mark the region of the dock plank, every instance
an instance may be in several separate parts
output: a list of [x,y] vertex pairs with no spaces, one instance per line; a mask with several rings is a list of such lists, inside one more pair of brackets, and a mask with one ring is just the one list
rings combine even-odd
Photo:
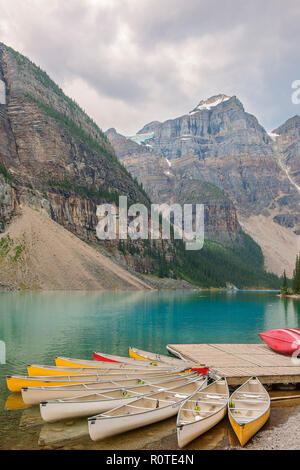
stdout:
[[256,376],[260,378],[262,382],[267,384],[286,383],[300,384],[300,360],[295,365],[290,357],[278,354],[265,345],[261,344],[182,344],[172,345],[171,343],[170,347],[186,358],[199,363],[204,363],[221,376],[226,376],[230,385],[240,385],[248,378],[252,376]]

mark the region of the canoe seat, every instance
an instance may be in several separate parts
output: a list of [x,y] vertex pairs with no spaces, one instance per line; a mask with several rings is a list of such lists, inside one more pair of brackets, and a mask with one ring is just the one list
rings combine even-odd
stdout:
[[254,409],[250,408],[252,409],[242,408],[230,408],[232,407],[228,408],[232,411],[247,411],[252,412],[252,411],[257,412],[261,412],[264,410],[260,409],[256,409],[252,408]]
[[265,399],[253,400],[254,399],[238,398],[234,397],[234,401],[239,402],[254,403],[252,404],[262,403],[266,403],[269,401]]
[[153,410],[153,408],[149,408],[145,407],[137,406],[127,404],[126,406],[129,407],[134,408],[140,410]]
[[256,400],[265,399],[265,395],[246,394],[236,394],[235,397],[237,399],[247,399],[245,398]]
[[205,400],[205,401],[201,399],[202,400],[194,401],[193,402],[201,404],[207,404],[220,406],[221,405],[226,404],[226,401],[224,404],[224,401],[219,401]]
[[239,417],[235,420],[240,424],[245,424],[254,420],[259,416],[251,416],[253,417],[246,416],[242,416],[240,417]]
[[181,408],[181,411],[186,411],[191,412],[195,414],[197,413],[202,414],[210,414],[214,411],[210,410],[206,410],[208,411],[203,410],[202,412],[202,410],[198,411],[191,409],[185,408]]
[[209,395],[218,397],[217,396],[219,397],[217,398],[227,398],[228,395],[226,394],[214,393],[213,391],[211,394],[206,392],[199,392],[196,394],[203,395],[207,396]]
[[[209,405],[210,401],[203,398],[198,399],[200,400],[188,400],[189,403],[205,403],[203,404],[208,403]],[[227,398],[218,399],[218,403],[217,401],[216,404],[222,404],[227,402],[228,398],[226,397]]]

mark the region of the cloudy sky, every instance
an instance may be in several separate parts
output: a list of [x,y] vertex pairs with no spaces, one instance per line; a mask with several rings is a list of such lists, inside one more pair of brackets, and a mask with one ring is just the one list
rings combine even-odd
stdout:
[[48,72],[51,77],[91,115],[104,130],[115,126],[119,132],[130,136],[151,120],[166,120],[189,112],[200,100],[219,93],[238,96],[248,111],[256,115],[262,124],[270,131],[295,114],[300,114],[300,106],[292,103],[292,82],[300,78],[300,0],[67,0],[0,0],[0,40],[24,54]]

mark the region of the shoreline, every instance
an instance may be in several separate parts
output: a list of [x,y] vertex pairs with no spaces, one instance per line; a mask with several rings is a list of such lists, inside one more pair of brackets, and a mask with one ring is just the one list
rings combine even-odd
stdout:
[[289,294],[285,295],[283,294],[279,294],[278,297],[283,298],[299,299],[300,299],[300,294]]
[[[137,289],[109,288],[103,289],[87,288],[83,289],[79,288],[52,288],[48,289],[42,288],[24,288],[0,285],[0,292],[75,292],[122,292],[145,291],[171,291],[178,290],[187,291],[214,292],[223,292],[232,293],[245,292],[243,293],[251,292],[256,293],[263,292],[276,293],[280,290],[262,289],[235,289],[212,287],[200,287],[182,279],[182,280],[167,278],[159,278],[142,275],[145,281],[149,283],[150,289]],[[284,296],[280,294],[275,295],[282,298],[287,297],[300,299],[300,295],[294,295]]]
[[[33,442],[31,448],[27,436],[23,442],[16,445],[12,443],[8,447],[22,449],[29,448],[49,450],[63,449],[68,450],[129,451],[142,450],[148,451],[179,450],[177,442],[176,427],[176,417],[138,429],[129,431],[126,435],[122,434],[100,441],[94,442],[90,440],[85,418],[56,423],[42,423],[38,410],[32,409],[27,409],[23,416],[22,423],[23,432],[27,430],[29,424],[36,424],[32,431]],[[272,404],[270,419],[265,425],[249,442],[244,448],[240,446],[227,418],[224,419],[213,428],[190,443],[184,450],[190,451],[209,450],[290,450],[300,449],[299,429],[300,407],[300,398],[297,405],[289,403]]]

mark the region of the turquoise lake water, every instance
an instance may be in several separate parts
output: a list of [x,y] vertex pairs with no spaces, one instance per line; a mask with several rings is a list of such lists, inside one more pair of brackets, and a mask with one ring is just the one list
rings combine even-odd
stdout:
[[88,292],[32,292],[20,293],[0,292],[0,339],[6,343],[6,365],[0,365],[0,429],[9,426],[9,419],[4,410],[5,401],[9,394],[5,385],[5,374],[26,374],[26,364],[53,364],[54,355],[92,359],[93,350],[124,355],[128,355],[128,346],[132,345],[144,349],[166,354],[165,345],[169,343],[260,343],[258,332],[274,328],[285,327],[300,328],[300,301],[279,299],[274,292],[236,292],[176,291],[161,291],[159,292],[106,292],[102,293]]

